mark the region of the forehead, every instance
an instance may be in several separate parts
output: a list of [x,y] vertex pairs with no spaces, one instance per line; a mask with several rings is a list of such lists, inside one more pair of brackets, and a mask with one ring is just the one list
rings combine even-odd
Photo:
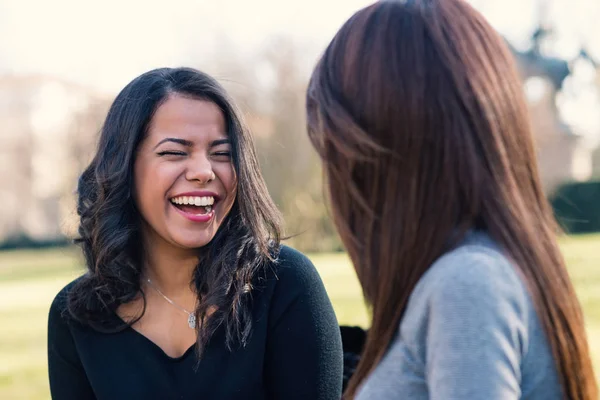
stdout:
[[166,137],[178,137],[190,140],[200,140],[207,137],[211,139],[216,138],[226,138],[227,135],[224,115],[220,108],[214,103],[210,101],[195,99],[178,95],[170,95],[168,99],[158,107],[151,121],[148,133],[149,138],[161,140],[160,139]]

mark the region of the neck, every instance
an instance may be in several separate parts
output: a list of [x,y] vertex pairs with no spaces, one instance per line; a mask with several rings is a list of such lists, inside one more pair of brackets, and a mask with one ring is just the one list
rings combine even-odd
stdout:
[[142,275],[143,280],[149,279],[166,295],[176,296],[189,290],[191,286],[194,271],[198,263],[198,251],[191,249],[183,249],[177,248],[161,240],[151,240],[145,239],[144,267]]

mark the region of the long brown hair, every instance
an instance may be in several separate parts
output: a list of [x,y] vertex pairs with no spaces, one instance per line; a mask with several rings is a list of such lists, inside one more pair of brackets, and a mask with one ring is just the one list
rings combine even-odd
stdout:
[[597,388],[589,355],[582,312],[555,238],[558,230],[541,186],[527,108],[514,62],[503,40],[476,10],[463,1],[453,0],[382,1],[361,10],[349,19],[333,39],[315,69],[307,93],[308,134],[323,161],[334,222],[347,249],[372,312],[372,322],[361,360],[345,395],[352,399],[360,385],[381,359],[397,331],[412,290],[431,264],[471,229],[484,229],[505,250],[527,285],[551,346],[566,399],[597,400]]

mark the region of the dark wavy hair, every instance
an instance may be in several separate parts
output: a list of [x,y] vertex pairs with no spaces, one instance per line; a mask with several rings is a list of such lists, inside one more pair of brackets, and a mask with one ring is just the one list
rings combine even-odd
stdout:
[[[196,311],[197,321],[204,321],[198,329],[197,349],[199,356],[212,335],[221,327],[225,330],[226,344],[230,350],[235,345],[245,345],[251,332],[251,291],[267,265],[276,257],[279,246],[281,217],[269,194],[260,171],[252,137],[244,125],[236,108],[222,86],[212,77],[191,68],[160,68],[145,73],[135,79],[122,90],[111,105],[102,130],[96,154],[79,179],[77,212],[80,217],[79,236],[75,241],[82,247],[88,272],[77,281],[69,292],[68,311],[74,319],[99,331],[113,332],[125,329],[140,319],[145,311],[145,300],[140,281],[143,253],[141,246],[140,223],[141,217],[134,203],[133,167],[137,148],[146,134],[155,111],[173,94],[210,101],[217,105],[223,113],[232,147],[232,158],[238,181],[237,196],[231,211],[211,242],[199,251],[199,261],[193,276],[193,286],[201,298]],[[144,297],[144,309],[140,315],[128,322],[116,318],[116,308],[140,296]]]
[[380,1],[355,13],[339,30],[315,68],[307,92],[308,133],[323,161],[334,221],[351,258],[366,299],[372,310],[372,321],[358,367],[349,384],[344,397],[352,400],[361,384],[381,360],[397,332],[413,289],[435,260],[461,240],[469,229],[484,229],[509,255],[529,290],[551,348],[566,400],[597,400],[598,392],[590,359],[583,314],[556,239],[558,230],[540,181],[528,112],[516,66],[504,41],[476,10],[462,0],[408,0],[404,1]]

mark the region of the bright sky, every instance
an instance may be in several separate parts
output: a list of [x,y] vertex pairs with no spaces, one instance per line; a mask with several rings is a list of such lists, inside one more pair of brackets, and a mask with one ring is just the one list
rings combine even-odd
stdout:
[[[238,48],[249,53],[256,51],[273,33],[283,33],[313,49],[306,57],[314,60],[342,23],[355,11],[372,2],[363,0],[175,0],[163,1],[141,0],[0,0],[0,72],[52,74],[86,84],[106,92],[116,92],[135,76],[149,69],[160,66],[193,65],[201,68],[210,62],[216,36],[226,36]],[[567,56],[577,51],[581,37],[593,38],[593,51],[600,59],[600,30],[596,21],[600,16],[600,0],[556,0],[554,14],[563,16],[559,28],[563,40],[557,44],[558,52]],[[473,4],[481,10],[497,28],[519,47],[527,47],[525,40],[533,28],[538,0],[472,0]]]

